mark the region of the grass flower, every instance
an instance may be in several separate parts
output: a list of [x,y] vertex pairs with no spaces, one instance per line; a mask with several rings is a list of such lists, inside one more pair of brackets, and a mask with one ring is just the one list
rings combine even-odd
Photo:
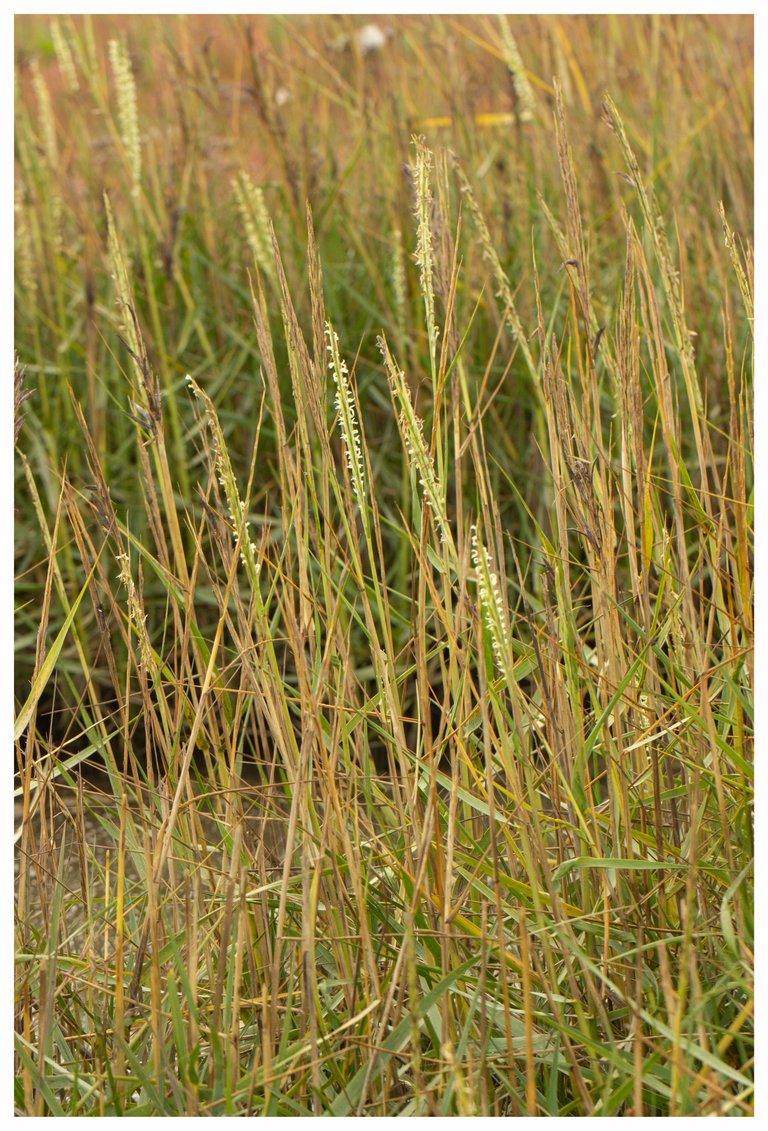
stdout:
[[59,162],[59,158],[56,125],[48,86],[37,59],[33,59],[31,63],[32,83],[38,105],[38,118],[43,147],[47,160],[52,170],[57,170]]
[[535,102],[532,89],[525,70],[516,41],[509,26],[509,21],[505,15],[501,15],[499,19],[504,57],[510,72],[517,100],[517,113],[520,122],[528,122],[533,120],[535,111]]
[[114,39],[109,42],[109,54],[115,85],[119,131],[130,169],[132,194],[135,198],[140,194],[142,165],[141,154],[141,144],[135,83],[131,61],[127,49],[122,41]]
[[227,446],[215,408],[210,398],[188,374],[185,379],[188,386],[196,398],[202,403],[213,441],[219,483],[224,492],[235,542],[240,541],[241,547],[240,558],[255,582],[260,570],[259,565],[256,560],[257,550],[249,535],[250,526],[233,471]]
[[509,635],[507,616],[499,585],[497,574],[492,570],[492,559],[482,540],[475,524],[471,528],[471,548],[472,560],[475,567],[478,592],[487,627],[491,637],[494,655],[500,674],[506,677],[508,673]]
[[336,390],[335,401],[340,430],[353,490],[362,514],[366,517],[366,481],[365,464],[362,449],[355,394],[353,390],[346,363],[340,356],[338,336],[329,322],[325,322],[326,349],[328,354],[328,366],[331,372]]
[[58,63],[68,91],[71,95],[79,92],[80,86],[71,49],[58,19],[54,19],[51,23],[51,35]]
[[248,244],[259,268],[267,278],[276,283],[269,217],[263,192],[260,186],[255,185],[246,171],[242,169],[231,182]]
[[424,437],[422,420],[416,415],[403,373],[392,357],[384,337],[377,339],[383,357],[390,386],[396,404],[399,408],[399,426],[411,464],[422,490],[422,496],[433,516],[441,542],[449,547],[454,563],[456,559],[455,546],[446,511],[444,493],[437,479],[433,461]]
[[415,257],[420,273],[420,283],[425,309],[425,318],[433,383],[436,377],[436,360],[437,342],[439,331],[436,323],[435,308],[434,273],[434,255],[432,229],[433,198],[431,184],[432,154],[427,146],[423,137],[412,138],[416,151],[415,174],[415,214],[417,221],[417,248]]

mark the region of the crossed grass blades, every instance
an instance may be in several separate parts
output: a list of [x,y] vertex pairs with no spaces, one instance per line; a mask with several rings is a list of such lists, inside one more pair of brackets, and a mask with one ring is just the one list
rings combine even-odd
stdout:
[[750,19],[648,18],[303,19],[19,19],[16,76],[16,1111],[30,1115],[507,1115],[743,1115],[752,1112],[752,127]]

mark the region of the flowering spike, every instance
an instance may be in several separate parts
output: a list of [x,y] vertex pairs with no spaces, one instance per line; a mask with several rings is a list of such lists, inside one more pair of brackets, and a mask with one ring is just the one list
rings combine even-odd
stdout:
[[346,362],[340,357],[338,337],[330,323],[326,321],[325,328],[329,358],[328,364],[333,377],[336,388],[335,406],[338,413],[340,430],[345,450],[347,464],[351,477],[353,490],[362,514],[365,515],[366,490],[364,462],[357,413],[355,396],[348,373]]
[[504,607],[502,601],[497,574],[491,568],[492,563],[490,555],[478,533],[477,528],[475,524],[471,527],[472,559],[476,570],[478,590],[487,626],[491,635],[493,651],[500,674],[507,676],[508,649],[509,637]]

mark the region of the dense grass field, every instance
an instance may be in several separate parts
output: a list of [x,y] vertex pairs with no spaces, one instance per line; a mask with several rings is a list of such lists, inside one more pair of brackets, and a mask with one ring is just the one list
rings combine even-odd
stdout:
[[751,1115],[753,1098],[753,752],[752,401],[753,53],[751,17],[172,17],[16,18],[16,345],[15,1104],[24,1115]]

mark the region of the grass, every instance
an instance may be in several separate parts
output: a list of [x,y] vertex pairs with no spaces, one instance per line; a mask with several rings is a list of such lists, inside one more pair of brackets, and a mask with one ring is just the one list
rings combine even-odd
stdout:
[[17,18],[16,183],[16,1112],[29,1115],[751,1115],[753,1094],[752,559],[752,21],[749,17],[381,18],[384,43],[366,48],[363,18]]

